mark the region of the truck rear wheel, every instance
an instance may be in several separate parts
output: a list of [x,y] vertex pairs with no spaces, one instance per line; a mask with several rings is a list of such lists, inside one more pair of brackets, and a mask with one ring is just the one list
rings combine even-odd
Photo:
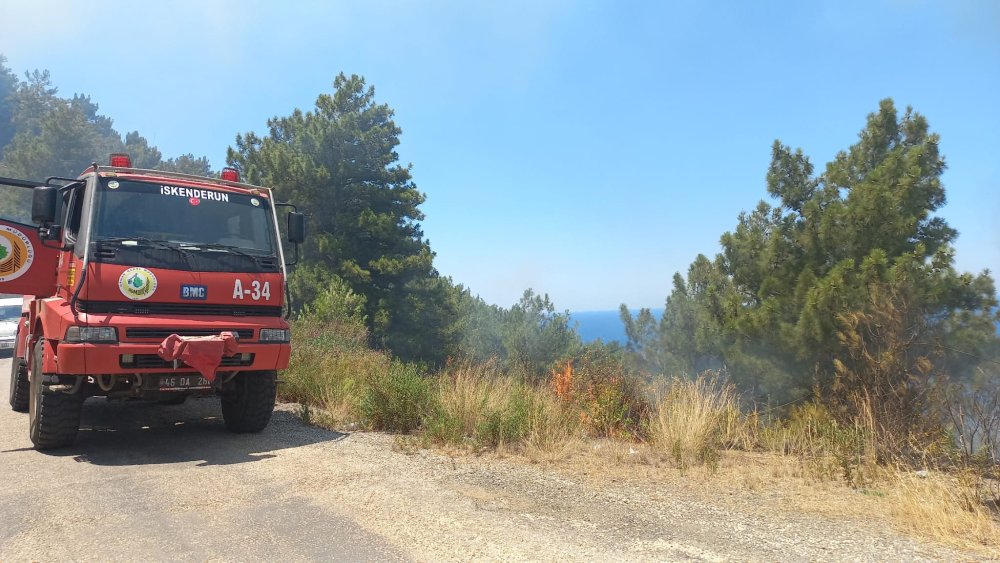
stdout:
[[266,427],[272,414],[275,403],[277,373],[273,371],[262,371],[260,372],[241,372],[224,388],[221,400],[224,421],[228,430],[239,433],[258,433]]
[[29,437],[37,450],[55,448],[72,444],[79,430],[82,404],[82,397],[80,393],[68,394],[58,390],[50,390],[43,383],[43,375],[41,370],[44,339],[39,339],[33,351],[33,368],[30,379],[29,422]]
[[28,379],[27,367],[23,359],[16,357],[11,358],[10,391],[9,399],[12,410],[19,412],[28,412],[29,406],[30,383]]

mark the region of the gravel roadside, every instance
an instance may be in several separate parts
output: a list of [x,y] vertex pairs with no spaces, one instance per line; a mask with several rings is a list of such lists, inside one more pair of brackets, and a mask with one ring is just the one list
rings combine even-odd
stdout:
[[[224,431],[217,401],[201,400],[178,406],[153,406],[91,399],[85,404],[83,426],[77,445],[54,453],[33,452],[27,437],[27,415],[0,409],[0,473],[6,477],[0,487],[0,561],[143,560],[293,561],[297,560],[436,561],[498,560],[775,561],[855,561],[878,560],[946,561],[975,559],[972,554],[924,544],[877,524],[807,514],[759,499],[713,499],[687,487],[630,480],[593,479],[497,456],[450,456],[400,446],[399,438],[377,433],[341,434],[301,424],[291,405],[280,406],[267,430],[258,435],[234,435]],[[0,361],[0,389],[7,389],[8,360]]]

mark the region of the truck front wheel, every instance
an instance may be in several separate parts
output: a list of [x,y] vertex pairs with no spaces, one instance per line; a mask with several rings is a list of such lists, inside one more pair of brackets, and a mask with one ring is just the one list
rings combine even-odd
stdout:
[[240,372],[224,387],[221,399],[223,416],[226,427],[231,431],[239,433],[258,433],[266,427],[271,417],[275,403],[277,373],[273,371],[263,371],[259,372]]
[[41,371],[44,339],[39,339],[33,351],[33,363],[30,378],[29,417],[29,437],[37,450],[55,448],[72,444],[79,430],[82,404],[82,393],[68,394],[58,390],[50,390],[43,383],[43,375]]
[[10,389],[9,401],[12,409],[18,412],[27,412],[29,409],[29,404],[30,384],[28,378],[27,367],[23,359],[15,356],[11,360]]

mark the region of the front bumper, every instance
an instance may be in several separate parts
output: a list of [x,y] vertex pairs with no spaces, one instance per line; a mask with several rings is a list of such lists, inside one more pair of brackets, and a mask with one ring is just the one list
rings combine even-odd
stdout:
[[[175,368],[173,364],[166,362],[161,363],[148,360],[157,355],[159,344],[141,344],[121,343],[117,344],[61,343],[56,347],[55,360],[56,374],[69,375],[130,374],[134,373],[193,372],[197,370],[181,363]],[[290,343],[274,344],[241,343],[236,356],[223,359],[223,364],[218,368],[217,372],[274,370],[281,370],[287,368],[290,354]],[[249,362],[245,360],[249,355]]]
[[50,373],[69,375],[84,375],[183,372],[196,373],[195,369],[182,363],[176,364],[159,359],[157,354],[160,343],[171,333],[184,334],[184,331],[196,331],[207,334],[217,334],[223,331],[231,331],[244,335],[235,356],[225,357],[217,372],[279,370],[287,368],[291,349],[290,343],[262,343],[258,341],[261,328],[288,328],[286,321],[271,317],[249,317],[239,318],[208,316],[195,319],[177,316],[154,317],[116,314],[110,315],[84,314],[80,319],[87,326],[112,326],[118,330],[119,343],[82,343],[58,342],[46,357],[46,368],[55,368]]

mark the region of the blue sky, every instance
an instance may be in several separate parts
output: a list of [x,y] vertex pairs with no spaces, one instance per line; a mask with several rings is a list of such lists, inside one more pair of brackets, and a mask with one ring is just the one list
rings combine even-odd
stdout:
[[940,213],[958,230],[957,263],[962,270],[1000,270],[1000,2],[992,1],[644,2],[546,1],[468,2],[139,2],[1,1],[0,49],[14,70],[49,69],[62,94],[88,93],[121,132],[138,130],[167,155],[206,155],[218,169],[237,132],[264,131],[266,118],[309,108],[340,71],[363,75],[402,126],[401,161],[412,163],[415,182],[426,195],[424,230],[437,254],[436,267],[491,302],[510,306],[527,286],[550,295],[559,309],[590,310],[663,305],[674,271],[684,271],[698,253],[715,254],[720,234],[735,226],[736,216],[766,196],[764,179],[774,139],[803,149],[819,168],[854,141],[867,115],[887,96],[926,115],[941,141],[950,168],[944,176],[949,202]]

